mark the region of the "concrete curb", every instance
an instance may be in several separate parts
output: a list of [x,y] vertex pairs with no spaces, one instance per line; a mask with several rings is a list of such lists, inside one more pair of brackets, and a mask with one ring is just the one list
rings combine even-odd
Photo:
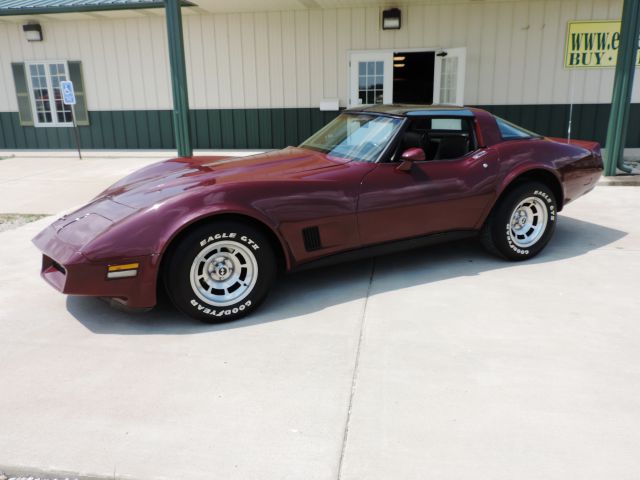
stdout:
[[[82,150],[83,159],[98,158],[172,158],[178,156],[176,150]],[[0,150],[0,159],[21,158],[77,158],[77,151],[73,150],[17,150],[13,151],[5,150]],[[270,149],[216,149],[214,150],[195,150],[193,155],[200,156],[243,156],[262,153]]]
[[0,465],[0,480],[7,480],[28,478],[44,480],[139,480],[139,479],[125,475],[113,474],[115,475],[100,475],[81,473],[25,467],[19,467]]
[[598,181],[597,186],[640,186],[640,175],[617,175],[619,176],[603,177]]

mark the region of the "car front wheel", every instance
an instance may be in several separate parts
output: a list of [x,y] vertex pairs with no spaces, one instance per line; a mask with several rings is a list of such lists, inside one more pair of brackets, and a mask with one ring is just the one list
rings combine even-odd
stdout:
[[185,236],[170,255],[167,267],[164,272],[164,280],[169,297],[178,309],[191,316],[207,323],[217,323],[237,319],[254,310],[265,298],[276,274],[276,264],[272,248],[268,239],[262,232],[250,226],[238,222],[220,221],[198,227]]
[[505,195],[494,208],[481,233],[481,241],[487,250],[511,260],[525,260],[536,255],[544,248],[551,238],[555,229],[557,213],[557,206],[555,197],[550,188],[540,182],[528,182],[517,186]]

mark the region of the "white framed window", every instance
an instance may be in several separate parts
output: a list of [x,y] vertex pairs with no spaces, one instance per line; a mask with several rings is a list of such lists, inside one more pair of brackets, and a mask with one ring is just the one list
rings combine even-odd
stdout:
[[393,53],[388,51],[373,51],[369,52],[351,52],[350,57],[350,95],[349,102],[351,106],[364,105],[387,104],[392,103],[392,92],[393,74],[392,61]]
[[34,114],[34,125],[38,127],[64,127],[73,126],[72,109],[70,105],[65,105],[62,100],[62,95],[59,82],[68,80],[68,66],[66,61],[49,61],[45,62],[25,62],[29,88],[29,93]]

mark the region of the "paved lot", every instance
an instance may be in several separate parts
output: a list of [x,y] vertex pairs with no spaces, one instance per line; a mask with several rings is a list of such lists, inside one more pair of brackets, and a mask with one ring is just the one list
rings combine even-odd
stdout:
[[[161,151],[127,151],[125,157],[122,151],[94,151],[84,152],[84,157],[81,161],[71,151],[45,152],[46,158],[43,158],[43,152],[0,152],[0,213],[54,214],[77,205],[84,204],[105,188],[126,175],[144,166],[175,155],[175,152]],[[234,151],[199,151],[198,154],[239,156],[257,152],[236,150]]]
[[298,274],[282,280],[261,310],[248,319],[219,326],[199,325],[164,305],[146,314],[131,315],[115,311],[99,300],[61,296],[38,278],[39,256],[29,241],[51,218],[0,234],[0,341],[0,469],[30,468],[131,479],[332,479],[359,480],[420,479],[636,479],[640,468],[640,321],[640,229],[637,212],[640,192],[636,187],[600,187],[562,212],[556,235],[544,253],[531,262],[515,264],[492,258],[473,242],[456,243]]

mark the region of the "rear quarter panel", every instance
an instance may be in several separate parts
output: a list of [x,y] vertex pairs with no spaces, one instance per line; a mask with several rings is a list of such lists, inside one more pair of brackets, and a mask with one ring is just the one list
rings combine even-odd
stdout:
[[500,163],[498,195],[519,176],[534,170],[544,170],[553,174],[560,182],[564,198],[558,199],[559,208],[592,189],[595,185],[602,172],[602,160],[599,154],[599,150],[595,152],[576,144],[564,144],[546,138],[505,141],[495,146],[500,155]]

